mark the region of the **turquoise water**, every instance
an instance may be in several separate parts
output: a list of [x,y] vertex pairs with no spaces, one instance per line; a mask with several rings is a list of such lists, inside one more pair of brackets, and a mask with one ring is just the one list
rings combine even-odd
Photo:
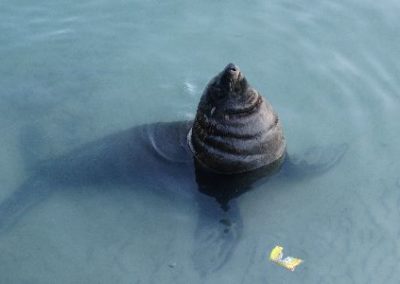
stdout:
[[[136,125],[155,122],[193,119],[205,83],[229,62],[237,63],[250,81],[273,105],[283,124],[290,154],[299,155],[312,146],[348,143],[349,149],[339,164],[324,175],[294,182],[257,183],[257,188],[239,197],[237,201],[243,227],[226,260],[218,269],[199,270],[192,258],[197,246],[198,200],[192,196],[192,188],[154,170],[154,180],[126,185],[107,183],[97,187],[81,184],[58,189],[22,215],[10,229],[0,234],[0,283],[397,283],[400,278],[400,182],[399,149],[400,51],[400,4],[395,0],[378,1],[205,1],[198,3],[183,1],[41,1],[2,2],[0,13],[0,144],[0,200],[5,200],[32,175],[31,160],[54,158],[83,144]],[[268,261],[269,251],[277,244],[284,246],[286,253],[306,261],[293,273]]]

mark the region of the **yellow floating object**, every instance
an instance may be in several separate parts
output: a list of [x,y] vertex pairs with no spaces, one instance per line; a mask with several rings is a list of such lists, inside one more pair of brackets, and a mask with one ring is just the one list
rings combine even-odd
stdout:
[[272,250],[270,254],[270,260],[292,271],[294,271],[297,266],[303,262],[303,260],[296,258],[291,257],[287,257],[283,258],[283,247],[279,246],[275,246]]

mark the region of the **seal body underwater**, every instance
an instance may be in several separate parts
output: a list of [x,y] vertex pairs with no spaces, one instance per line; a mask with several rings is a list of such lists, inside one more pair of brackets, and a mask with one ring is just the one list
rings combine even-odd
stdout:
[[95,186],[101,184],[135,184],[139,179],[141,183],[161,183],[165,180],[172,180],[174,184],[182,184],[180,194],[188,194],[197,200],[199,214],[192,257],[194,267],[203,275],[219,269],[228,261],[240,238],[243,223],[236,198],[252,188],[255,182],[263,182],[273,175],[283,181],[296,179],[322,173],[335,166],[346,151],[346,144],[324,148],[311,148],[308,154],[312,163],[306,157],[295,162],[286,153],[286,144],[280,120],[270,104],[253,88],[249,85],[243,74],[235,64],[229,64],[222,71],[210,81],[201,98],[194,121],[188,121],[157,123],[137,126],[108,136],[82,146],[57,158],[36,163],[33,175],[0,204],[0,232],[9,229],[30,208],[46,198],[56,188],[67,186],[78,189],[83,186]]

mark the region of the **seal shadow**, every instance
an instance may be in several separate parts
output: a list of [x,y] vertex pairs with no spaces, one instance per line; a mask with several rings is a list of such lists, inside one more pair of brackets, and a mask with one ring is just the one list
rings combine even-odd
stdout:
[[[77,189],[83,186],[110,185],[133,185],[139,183],[147,185],[158,193],[164,194],[161,184],[180,184],[167,194],[189,196],[198,206],[198,218],[195,231],[192,258],[195,269],[203,276],[218,270],[228,261],[240,241],[243,225],[237,200],[240,195],[252,189],[255,183],[265,182],[272,175],[281,176],[285,179],[303,177],[310,174],[319,174],[328,170],[338,163],[348,147],[341,145],[337,150],[331,147],[329,152],[321,148],[320,154],[316,155],[311,152],[312,164],[306,159],[293,162],[286,156],[272,165],[248,173],[231,175],[223,175],[210,172],[195,161],[187,144],[187,134],[192,126],[192,121],[180,121],[182,122],[157,123],[138,126],[105,137],[82,146],[59,157],[35,163],[31,161],[35,152],[32,148],[35,144],[40,145],[40,139],[34,131],[30,134],[22,136],[21,147],[22,152],[30,151],[25,156],[33,174],[0,205],[0,231],[4,232],[12,227],[31,208],[47,198],[53,191],[66,186]],[[36,141],[30,145],[30,137]]]

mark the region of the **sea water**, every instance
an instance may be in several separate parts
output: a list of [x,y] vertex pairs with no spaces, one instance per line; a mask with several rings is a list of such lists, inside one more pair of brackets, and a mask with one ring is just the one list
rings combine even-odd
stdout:
[[[285,183],[262,184],[237,199],[244,229],[233,251],[223,266],[209,273],[199,273],[191,261],[198,215],[195,209],[195,200],[184,197],[175,201],[147,189],[146,182],[127,188],[110,184],[94,188],[86,186],[58,191],[29,210],[8,230],[0,235],[0,283],[398,283],[400,276],[400,127],[400,62],[400,2],[394,0],[270,1],[137,1],[120,0],[79,1],[19,0],[10,2],[2,1],[0,11],[0,202],[5,200],[30,176],[30,161],[39,156],[42,160],[54,158],[83,144],[135,125],[155,122],[193,119],[200,96],[208,80],[230,62],[239,65],[251,84],[269,100],[279,114],[284,128],[290,155],[299,155],[316,146],[346,143],[349,149],[338,165],[323,175]],[[286,254],[305,260],[294,272],[287,271],[268,260],[269,252],[276,245],[284,246]],[[173,178],[160,182],[159,186],[167,190],[180,188]]]

